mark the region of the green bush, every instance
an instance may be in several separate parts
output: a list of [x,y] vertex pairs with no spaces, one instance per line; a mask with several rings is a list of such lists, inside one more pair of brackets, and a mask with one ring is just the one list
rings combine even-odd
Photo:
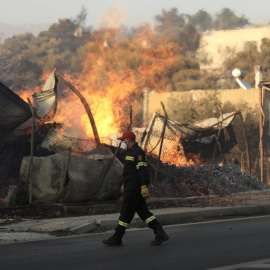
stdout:
[[218,117],[219,115],[218,107],[219,107],[221,103],[219,98],[217,92],[213,91],[212,93],[207,94],[207,96],[201,99],[195,100],[189,95],[184,97],[181,101],[177,100],[173,97],[169,98],[168,105],[168,114],[171,118],[171,119],[184,124],[190,124],[196,121],[201,120],[212,117]]

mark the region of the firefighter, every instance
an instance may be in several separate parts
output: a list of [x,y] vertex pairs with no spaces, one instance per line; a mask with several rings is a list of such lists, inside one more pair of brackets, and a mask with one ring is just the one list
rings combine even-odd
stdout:
[[119,220],[118,224],[115,229],[115,233],[109,238],[103,241],[104,244],[111,246],[122,246],[122,238],[126,229],[131,222],[136,212],[143,221],[154,231],[155,239],[151,243],[152,246],[158,246],[169,239],[162,226],[157,220],[155,216],[149,211],[145,199],[150,197],[150,195],[147,186],[150,182],[150,178],[147,166],[147,159],[145,153],[135,140],[136,136],[132,131],[125,131],[121,137],[116,139],[121,140],[127,145],[127,150],[124,164],[123,179],[124,184],[122,185],[121,190],[123,197]]

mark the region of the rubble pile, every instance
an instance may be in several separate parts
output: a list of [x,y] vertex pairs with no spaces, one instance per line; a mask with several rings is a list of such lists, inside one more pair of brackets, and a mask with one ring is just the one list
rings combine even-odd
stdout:
[[[175,197],[182,198],[207,195],[227,195],[251,191],[263,191],[270,190],[270,186],[262,182],[255,180],[257,179],[253,175],[245,174],[241,172],[240,166],[228,163],[226,166],[213,165],[209,182],[209,190],[206,189],[210,171],[210,167],[205,165],[187,166],[178,167],[173,165],[159,161],[157,178],[155,179],[156,169],[158,160],[155,156],[148,155],[148,166],[150,174],[151,182],[149,186],[149,190],[152,196],[156,198],[166,198]],[[124,163],[125,155],[125,151],[121,149],[117,154],[117,158]],[[112,152],[115,152],[115,148],[111,147]]]
[[229,164],[226,166],[213,165],[209,182],[209,189],[206,188],[208,183],[210,167],[202,165],[196,166],[177,167],[173,165],[166,164],[159,162],[157,178],[155,181],[155,175],[157,163],[157,159],[149,156],[149,169],[151,177],[151,184],[149,185],[149,189],[153,197],[165,198],[166,197],[188,197],[206,195],[226,195],[256,190],[269,190],[269,186],[262,182],[257,181],[255,177],[251,175],[242,173],[239,166],[233,164]]

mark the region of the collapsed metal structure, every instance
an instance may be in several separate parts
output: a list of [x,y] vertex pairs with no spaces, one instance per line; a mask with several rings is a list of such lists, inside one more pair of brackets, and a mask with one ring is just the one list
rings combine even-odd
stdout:
[[148,127],[144,130],[138,129],[132,129],[139,134],[140,143],[146,152],[158,155],[161,144],[162,131],[165,130],[162,148],[163,152],[170,151],[173,145],[177,145],[182,156],[187,159],[189,153],[198,154],[204,163],[209,165],[214,153],[215,146],[217,147],[216,154],[219,158],[214,161],[217,163],[222,163],[224,166],[227,163],[233,163],[238,159],[242,172],[251,173],[251,169],[248,143],[244,124],[241,112],[224,113],[220,118],[211,118],[196,122],[190,125],[180,123],[169,119],[155,112]]
[[[100,144],[99,138],[92,113],[86,101],[79,91],[58,74],[52,71],[41,92],[33,94],[34,108],[29,100],[29,105],[4,85],[0,83],[0,143],[1,149],[0,180],[0,207],[6,207],[23,204],[43,204],[61,202],[65,203],[112,199],[119,197],[119,189],[121,185],[123,165],[106,146]],[[88,115],[93,130],[94,140],[83,140],[64,136],[57,140],[52,136],[59,131],[59,125],[53,124],[41,124],[53,119],[57,109],[57,86],[58,80],[74,92],[80,99]],[[40,125],[37,132],[35,132],[35,125]],[[32,130],[31,136],[26,132]]]

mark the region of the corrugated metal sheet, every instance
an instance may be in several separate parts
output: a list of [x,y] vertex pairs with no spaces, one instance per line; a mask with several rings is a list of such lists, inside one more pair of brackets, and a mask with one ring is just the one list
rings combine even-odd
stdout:
[[[220,118],[211,118],[196,122],[191,125],[183,124],[175,121],[167,120],[167,124],[165,133],[165,137],[168,138],[177,136],[183,140],[193,140],[205,138],[211,136],[216,133],[219,128],[219,124],[221,120]],[[151,132],[160,136],[164,123],[165,117],[161,115],[156,114],[155,120],[153,124]],[[223,114],[222,128],[227,128],[233,120],[236,114],[235,112]],[[204,141],[211,141],[213,138],[209,138]]]
[[18,135],[22,133],[16,129],[24,123],[31,118],[32,114],[31,115],[31,110],[28,104],[6,86],[0,82],[0,144],[16,139]]
[[[6,86],[0,82],[0,144],[15,140],[15,139],[24,134],[23,130],[31,126],[31,120],[29,120],[32,116],[31,110],[28,104],[15,93]],[[37,117],[38,118],[43,118],[43,121],[47,121],[51,120],[54,116],[56,112],[57,106],[57,84],[58,80],[56,79],[55,72],[52,72],[43,87],[42,91],[34,94],[33,97],[34,104],[33,105],[36,110],[36,121],[38,121]],[[50,115],[49,117],[46,115]]]
[[[221,118],[209,118],[207,119],[193,123],[192,126],[203,128],[207,128],[211,127],[218,128],[218,124],[221,120]],[[223,117],[224,121],[222,122],[222,126],[223,128],[229,125],[232,121],[235,116],[235,113],[225,113],[227,114],[223,114]]]
[[33,106],[37,109],[37,113],[41,118],[45,118],[48,114],[54,107],[54,112],[53,114],[47,121],[51,120],[56,112],[57,102],[57,82],[58,82],[55,75],[55,72],[52,72],[45,83],[41,92],[36,93],[32,96],[34,102]]

